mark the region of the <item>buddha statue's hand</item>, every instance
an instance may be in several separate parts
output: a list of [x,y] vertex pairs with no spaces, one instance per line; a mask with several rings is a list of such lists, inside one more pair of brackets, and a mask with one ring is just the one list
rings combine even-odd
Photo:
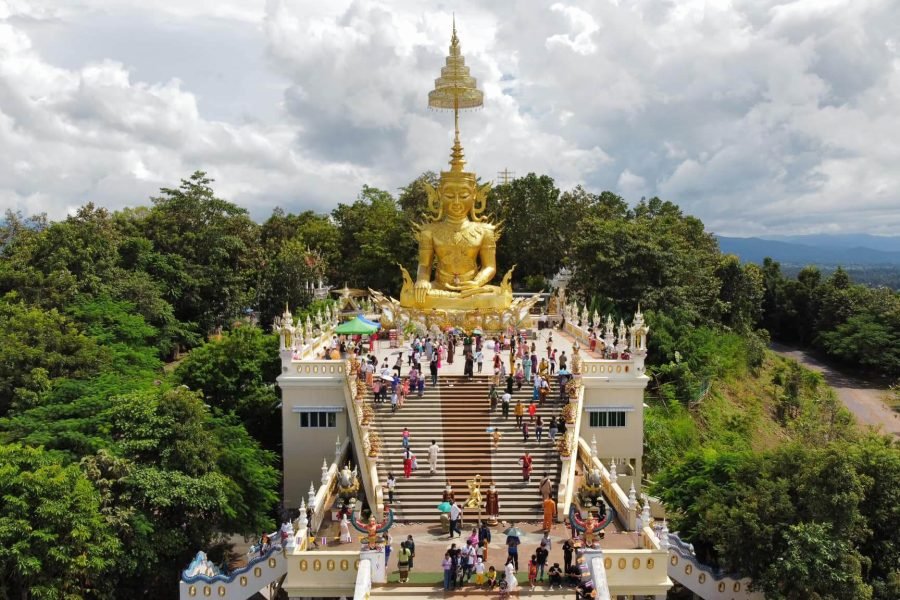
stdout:
[[430,282],[426,280],[420,280],[415,283],[414,289],[416,302],[420,304],[424,303],[428,294],[432,287]]
[[477,281],[473,280],[464,280],[454,284],[449,283],[445,285],[446,289],[456,292],[463,293],[468,290],[472,290],[482,286]]

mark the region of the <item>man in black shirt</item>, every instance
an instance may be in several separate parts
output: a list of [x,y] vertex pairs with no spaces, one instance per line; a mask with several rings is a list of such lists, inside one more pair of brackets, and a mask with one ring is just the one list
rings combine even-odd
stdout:
[[554,563],[550,568],[548,572],[549,578],[549,584],[551,589],[557,588],[561,587],[562,583],[562,571],[558,563]]
[[564,543],[562,548],[564,555],[564,565],[565,571],[567,574],[572,564],[572,562],[574,547],[571,540],[567,539]]
[[543,581],[545,568],[549,553],[546,547],[546,543],[541,541],[541,545],[535,552],[537,570],[538,570],[539,581]]
[[448,551],[451,561],[450,589],[452,590],[456,586],[457,574],[459,570],[460,562],[460,549],[453,543]]

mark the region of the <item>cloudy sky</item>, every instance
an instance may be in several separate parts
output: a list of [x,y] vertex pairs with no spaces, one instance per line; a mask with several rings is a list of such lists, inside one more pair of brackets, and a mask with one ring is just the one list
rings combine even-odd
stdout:
[[462,115],[461,129],[470,167],[489,180],[501,170],[550,174],[564,190],[580,183],[592,191],[613,190],[632,202],[654,195],[676,202],[720,234],[843,232],[898,233],[900,227],[900,3],[895,0],[697,0],[434,1],[412,0],[0,0],[0,208],[60,217],[88,200],[112,208],[145,203],[156,191],[201,168],[214,176],[218,194],[247,208],[259,220],[274,208],[324,210],[353,199],[364,183],[394,191],[424,171],[445,168],[451,137],[452,115],[427,110],[426,96],[447,52],[451,15],[455,12],[464,55],[485,94],[485,109]]

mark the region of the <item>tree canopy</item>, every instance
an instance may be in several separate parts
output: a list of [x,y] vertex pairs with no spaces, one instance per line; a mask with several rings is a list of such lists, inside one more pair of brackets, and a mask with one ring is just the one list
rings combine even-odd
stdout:
[[[198,171],[140,206],[112,212],[88,203],[59,222],[7,213],[0,232],[0,494],[0,595],[37,598],[168,597],[193,553],[232,534],[254,534],[273,526],[278,504],[280,428],[275,378],[280,370],[276,337],[267,330],[286,304],[300,318],[323,306],[308,290],[308,281],[375,289],[397,296],[402,282],[397,262],[412,270],[417,259],[413,225],[425,218],[426,184],[437,184],[437,175],[425,172],[395,193],[364,185],[357,198],[338,198],[331,213],[274,211],[259,224],[243,208],[218,196],[208,175]],[[659,197],[632,203],[609,191],[561,190],[551,177],[532,173],[493,188],[487,208],[501,229],[497,258],[500,273],[516,265],[514,283],[519,290],[537,292],[564,266],[575,271],[569,293],[579,304],[626,321],[640,302],[650,327],[645,462],[682,531],[706,561],[750,575],[772,598],[896,598],[900,593],[897,521],[900,457],[896,442],[855,431],[852,418],[817,376],[766,353],[771,338],[810,346],[843,363],[894,377],[900,372],[900,299],[895,291],[856,285],[842,268],[827,277],[811,266],[788,279],[774,260],[751,266],[721,252],[702,222]]]

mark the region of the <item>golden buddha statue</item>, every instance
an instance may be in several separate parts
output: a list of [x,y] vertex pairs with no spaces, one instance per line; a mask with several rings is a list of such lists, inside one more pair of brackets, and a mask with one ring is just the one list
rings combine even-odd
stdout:
[[426,185],[430,222],[418,226],[419,262],[415,282],[403,268],[404,283],[400,297],[400,305],[405,308],[453,310],[489,309],[495,311],[507,309],[512,304],[511,269],[505,276],[500,286],[489,285],[496,274],[496,245],[499,235],[498,227],[482,218],[491,184],[477,185],[475,173],[464,171],[465,160],[459,138],[459,109],[483,106],[483,96],[462,57],[454,23],[449,55],[440,77],[435,82],[435,89],[429,93],[429,107],[454,110],[455,138],[451,152],[450,171],[442,171],[437,189]]

